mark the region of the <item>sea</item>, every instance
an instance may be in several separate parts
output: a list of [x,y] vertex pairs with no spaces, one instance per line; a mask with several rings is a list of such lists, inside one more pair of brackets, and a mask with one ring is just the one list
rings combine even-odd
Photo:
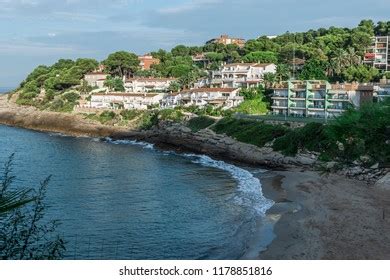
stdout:
[[[191,260],[200,259],[241,259],[251,247],[250,240],[259,239],[258,222],[265,218],[265,213],[274,203],[263,196],[260,180],[254,175],[255,170],[240,167],[213,159],[205,155],[183,154],[155,149],[151,144],[132,141],[76,137],[70,137],[59,134],[38,132],[0,125],[0,173],[9,155],[14,154],[13,173],[16,177],[14,187],[37,187],[47,176],[52,175],[45,202],[48,206],[45,219],[61,221],[57,231],[66,241],[65,259],[119,259],[123,260],[146,259],[154,260],[181,259]],[[270,236],[264,236],[265,241]]]

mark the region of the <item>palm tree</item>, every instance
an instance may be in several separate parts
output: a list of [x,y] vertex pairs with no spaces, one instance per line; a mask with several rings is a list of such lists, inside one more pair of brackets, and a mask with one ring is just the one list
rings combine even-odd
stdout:
[[275,84],[277,76],[275,75],[277,74],[271,73],[265,73],[263,78],[264,82],[265,88],[270,88]]
[[359,65],[361,61],[361,57],[359,56],[354,48],[351,47],[347,49],[346,54],[346,58],[348,66],[348,67],[352,66]]
[[333,54],[331,58],[330,58],[328,70],[328,75],[333,76],[335,75],[333,74],[340,75],[345,68],[348,67],[347,54],[347,52],[345,50],[341,49],[337,49]]
[[289,66],[285,64],[278,64],[276,70],[276,80],[279,82],[289,79],[291,74],[290,71]]

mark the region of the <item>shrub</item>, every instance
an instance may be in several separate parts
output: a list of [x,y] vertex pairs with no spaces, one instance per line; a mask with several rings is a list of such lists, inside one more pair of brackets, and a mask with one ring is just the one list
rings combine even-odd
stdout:
[[212,118],[205,116],[202,116],[194,118],[190,119],[187,125],[193,132],[196,132],[202,129],[204,129],[210,126],[215,123],[215,120]]
[[300,149],[308,149],[306,150],[321,152],[326,145],[326,137],[324,134],[324,125],[320,123],[307,123],[304,127],[295,129],[290,131],[286,134],[276,139],[273,144],[273,149],[277,151],[281,151],[283,154],[291,156],[295,155]]
[[282,136],[286,134],[288,130],[287,128],[281,125],[272,125],[257,121],[253,120],[249,120],[229,118],[225,118],[216,123],[213,129],[215,132],[220,134],[223,133],[236,139],[239,141],[255,145],[259,147],[263,147],[267,143],[278,137]]
[[113,120],[116,116],[116,114],[112,111],[106,111],[102,112],[99,116],[99,121],[103,124],[107,123],[108,122]]
[[134,110],[122,110],[120,114],[124,120],[132,120],[141,115],[142,113],[142,111]]

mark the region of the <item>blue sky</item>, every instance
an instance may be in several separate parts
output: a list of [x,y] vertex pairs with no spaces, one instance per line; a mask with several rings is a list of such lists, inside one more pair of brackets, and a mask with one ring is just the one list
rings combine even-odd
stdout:
[[196,45],[203,44],[206,40],[224,33],[249,39],[262,35],[274,35],[289,31],[303,31],[312,28],[335,26],[353,27],[363,18],[370,18],[374,20],[389,20],[390,0],[376,0],[374,5],[362,0],[349,1],[331,0],[324,1],[314,0],[167,0],[110,0],[0,0],[0,86],[15,86],[36,66],[42,64],[51,64],[60,58],[92,57],[102,61],[109,53],[119,50],[126,50],[141,54],[160,48],[169,49],[177,44]]

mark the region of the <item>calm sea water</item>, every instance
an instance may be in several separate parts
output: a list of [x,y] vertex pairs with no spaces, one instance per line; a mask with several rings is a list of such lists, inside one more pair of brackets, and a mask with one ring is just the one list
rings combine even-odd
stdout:
[[48,175],[53,175],[48,191],[47,202],[50,206],[47,213],[49,218],[59,219],[62,223],[58,230],[67,242],[66,259],[236,259],[243,255],[247,246],[247,242],[254,233],[254,223],[272,204],[262,196],[260,182],[247,171],[219,161],[215,161],[205,156],[185,155],[177,155],[173,153],[157,151],[150,145],[125,141],[115,141],[86,138],[76,138],[36,132],[4,126],[0,126],[0,163],[2,164],[11,153],[15,153],[14,172],[17,177],[16,186],[35,186]]

